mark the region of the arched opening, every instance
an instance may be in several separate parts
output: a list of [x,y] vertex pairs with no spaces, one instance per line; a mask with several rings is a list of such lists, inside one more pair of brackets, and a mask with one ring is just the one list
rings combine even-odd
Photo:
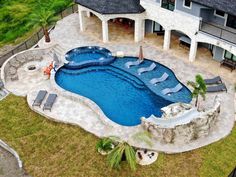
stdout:
[[[222,72],[221,73],[225,72],[229,73],[229,71],[233,71],[233,69],[236,63],[236,55],[235,55],[228,51],[218,46],[207,43],[201,42],[199,42],[198,45],[196,60],[197,64],[201,66],[202,67],[215,72],[216,73]],[[223,64],[222,64],[224,60],[227,60],[225,65]]]
[[161,49],[162,47],[163,49],[164,37],[165,30],[163,26],[157,22],[150,19],[145,19],[145,26],[144,30],[145,30],[144,36],[144,40],[147,42],[152,44]]
[[91,12],[84,12],[84,14],[82,14],[86,17],[84,19],[85,27],[84,31],[89,34],[92,38],[96,38],[97,39],[102,40],[102,22],[100,18]]
[[[185,60],[189,60],[189,56],[191,44],[191,38],[185,33],[181,31],[177,30],[171,30],[170,40],[170,46],[169,44],[170,52],[171,53],[172,53],[179,58],[183,58]],[[164,39],[167,40],[169,39]]]
[[111,19],[108,21],[109,35],[109,41],[116,42],[133,42],[134,40],[134,35],[135,21],[131,19],[125,18],[113,18],[115,19]]

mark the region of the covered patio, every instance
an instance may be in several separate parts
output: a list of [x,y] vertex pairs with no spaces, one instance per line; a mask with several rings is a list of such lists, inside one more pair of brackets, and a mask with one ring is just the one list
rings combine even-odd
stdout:
[[99,18],[102,23],[102,39],[104,43],[110,42],[109,41],[109,21],[113,20],[113,22],[118,19],[118,22],[121,18],[122,20],[126,19],[134,21],[134,41],[137,42],[141,41],[144,37],[144,23],[143,18],[145,10],[140,4],[140,2],[135,0],[129,0],[122,3],[121,4],[119,0],[116,0],[117,2],[112,1],[112,4],[110,1],[104,0],[98,1],[98,3],[94,4],[95,3],[91,0],[77,0],[74,2],[78,3],[78,11],[79,15],[80,31],[82,32],[86,30],[86,26],[85,19],[86,15],[89,19],[91,13],[97,17]]

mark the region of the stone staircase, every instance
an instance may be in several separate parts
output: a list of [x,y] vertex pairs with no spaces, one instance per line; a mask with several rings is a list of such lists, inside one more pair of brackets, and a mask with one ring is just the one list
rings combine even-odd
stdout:
[[59,62],[60,63],[66,63],[67,61],[65,59],[65,55],[67,51],[67,50],[63,48],[63,47],[58,44],[56,44],[51,50],[50,54],[49,52],[50,58],[51,56],[54,60],[54,53],[58,56]]

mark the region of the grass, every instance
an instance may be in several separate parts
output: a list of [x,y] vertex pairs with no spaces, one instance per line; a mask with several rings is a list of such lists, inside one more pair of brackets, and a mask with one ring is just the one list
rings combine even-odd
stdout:
[[189,152],[171,155],[160,154],[158,160],[152,165],[143,167],[139,166],[135,172],[131,171],[126,163],[122,164],[122,170],[113,170],[109,169],[105,157],[100,155],[96,151],[96,143],[99,139],[79,127],[53,122],[33,112],[29,109],[25,98],[10,95],[0,103],[0,138],[8,143],[18,152],[24,163],[25,168],[29,174],[35,177],[73,177],[77,176],[102,177],[106,176],[111,177],[154,177],[158,176],[179,177],[194,177],[198,176],[205,177],[226,177],[232,171],[236,164],[236,126],[232,133],[226,138],[218,142],[203,148]]
[[[59,12],[70,4],[71,4],[72,0],[13,0],[1,0],[0,7],[0,22],[1,20],[0,27],[0,47],[7,44],[13,44],[13,45],[21,42],[30,36],[40,28],[38,27],[33,27],[30,23],[31,18],[30,18],[33,13],[37,13],[41,8],[46,8],[51,11],[55,13],[55,14]],[[51,4],[50,8],[47,7]],[[40,8],[39,7],[39,1],[40,3]]]

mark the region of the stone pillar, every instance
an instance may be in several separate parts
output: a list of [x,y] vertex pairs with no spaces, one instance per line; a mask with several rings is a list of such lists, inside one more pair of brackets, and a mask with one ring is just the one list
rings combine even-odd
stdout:
[[165,29],[164,39],[164,43],[163,48],[165,50],[169,50],[170,49],[171,35],[171,30]]
[[102,22],[102,26],[103,40],[104,44],[105,43],[109,41],[109,36],[108,32],[109,34],[108,29],[108,21],[107,20],[103,20]]
[[87,12],[87,17],[90,18],[91,16],[90,12],[88,10]]
[[83,11],[79,8],[78,14],[79,12],[79,17],[80,31],[83,32],[85,30],[84,25],[84,16]]
[[136,20],[135,21],[135,31],[134,34],[135,32],[134,36],[136,36],[134,38],[135,42],[140,42],[143,38],[143,21],[139,19],[138,19]]
[[189,56],[189,60],[190,62],[194,62],[196,58],[197,51],[198,47],[198,42],[194,39],[192,39],[191,42],[191,44]]

